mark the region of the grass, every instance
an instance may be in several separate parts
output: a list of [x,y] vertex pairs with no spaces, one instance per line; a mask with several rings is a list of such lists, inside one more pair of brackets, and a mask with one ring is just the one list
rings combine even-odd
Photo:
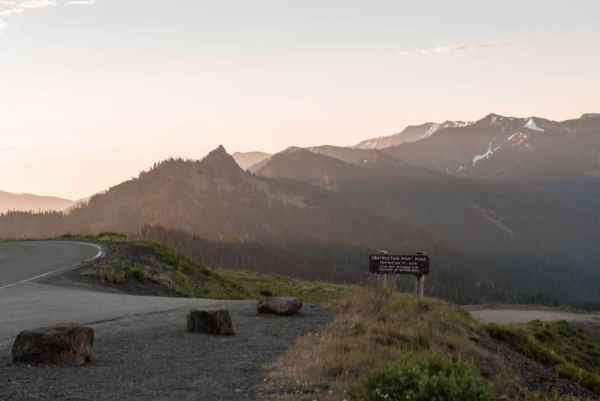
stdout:
[[[482,375],[483,381],[511,400],[521,400],[525,399],[513,373],[504,363],[502,358],[489,352],[480,345],[481,337],[486,335],[477,322],[472,319],[468,313],[459,307],[442,301],[431,299],[420,300],[415,297],[380,288],[357,287],[334,303],[335,320],[324,332],[308,335],[299,340],[273,371],[265,392],[271,387],[286,388],[285,394],[269,399],[286,400],[326,400],[330,401],[355,400],[371,400],[366,395],[369,378],[405,360],[410,354],[426,360],[443,354],[451,366],[463,367],[477,376]],[[446,398],[434,398],[442,401]]]
[[332,302],[344,294],[351,290],[352,287],[343,285],[334,284],[318,281],[306,281],[283,276],[264,274],[249,271],[233,270],[219,268],[212,270],[217,274],[228,280],[238,283],[249,295],[253,299],[258,299],[268,296],[290,296],[299,298],[308,303],[321,304],[327,304]]
[[489,382],[483,378],[477,369],[464,363],[451,361],[445,354],[430,353],[423,355],[416,353],[409,353],[400,360],[389,364],[383,369],[372,374],[362,381],[355,392],[355,398],[367,401],[429,401],[433,400],[448,401],[494,401],[494,392]]
[[65,240],[90,241],[111,242],[126,241],[129,237],[125,234],[113,232],[103,232],[96,235],[65,234],[58,239]]
[[95,241],[102,244],[109,250],[107,257],[98,262],[97,275],[105,284],[125,289],[133,287],[138,290],[147,282],[157,285],[180,296],[189,297],[217,299],[261,299],[267,296],[290,296],[299,298],[306,303],[328,303],[347,291],[351,287],[320,282],[299,280],[287,277],[256,273],[252,272],[199,266],[186,257],[178,254],[173,250],[155,242],[139,241],[121,241],[122,236],[114,233],[104,233],[99,236],[89,237],[68,237]]
[[342,401],[445,400],[578,401],[583,399],[557,394],[538,394],[530,392],[504,355],[494,353],[485,345],[495,340],[507,343],[526,356],[556,369],[556,374],[598,393],[597,378],[600,362],[599,344],[590,338],[583,331],[564,322],[550,323],[534,322],[524,327],[479,324],[460,307],[435,299],[420,299],[375,287],[356,287],[333,303],[335,319],[322,333],[315,333],[302,337],[273,368],[268,381],[262,389],[262,399],[268,401]]
[[116,271],[111,266],[106,266],[99,270],[98,274],[101,280],[105,283],[116,285],[120,285],[126,283],[128,279],[126,272],[120,271]]
[[581,330],[566,322],[546,322],[534,321],[527,325],[521,326],[509,326],[489,325],[485,328],[492,337],[508,344],[526,356],[554,369],[557,375],[577,383],[592,391],[600,393],[600,342],[594,340]]

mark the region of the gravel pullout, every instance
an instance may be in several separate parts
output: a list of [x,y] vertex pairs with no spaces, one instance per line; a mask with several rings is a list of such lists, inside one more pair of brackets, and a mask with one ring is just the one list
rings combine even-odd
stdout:
[[3,357],[0,361],[0,401],[26,400],[113,401],[157,400],[182,401],[186,400],[211,401],[230,401],[255,400],[255,387],[264,381],[267,368],[280,357],[299,336],[319,330],[331,321],[331,315],[319,307],[308,305],[300,316],[291,317],[257,316],[255,302],[231,305],[225,302],[214,309],[222,307],[231,311],[237,335],[233,337],[217,337],[187,333],[185,329],[186,315],[189,309],[138,316],[94,325],[96,330],[95,363],[83,368],[12,366],[9,356],[10,348],[0,348]]

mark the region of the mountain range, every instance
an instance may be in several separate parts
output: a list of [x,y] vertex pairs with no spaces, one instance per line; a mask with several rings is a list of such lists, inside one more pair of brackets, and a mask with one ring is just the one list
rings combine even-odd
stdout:
[[416,142],[431,136],[441,129],[465,127],[470,125],[473,123],[461,121],[447,121],[443,123],[436,123],[430,122],[414,126],[409,126],[401,132],[397,134],[365,140],[356,145],[355,147],[361,149],[383,149],[403,144]]
[[[133,236],[155,231],[161,240],[191,244],[201,240],[234,246],[237,252],[255,252],[284,261],[278,268],[289,273],[292,266],[305,276],[349,278],[364,270],[364,255],[382,249],[392,252],[428,251],[437,262],[431,291],[460,301],[497,300],[511,294],[513,301],[544,302],[575,300],[580,304],[600,304],[600,273],[595,268],[600,262],[597,208],[600,204],[600,114],[587,114],[577,119],[559,122],[536,117],[516,118],[491,114],[475,122],[450,122],[410,127],[396,136],[366,141],[354,147],[321,146],[306,148],[291,147],[275,155],[259,152],[229,154],[220,146],[201,161],[168,160],[72,209],[68,214],[57,213],[42,216],[26,213],[10,213],[0,218],[0,237],[27,237],[54,236],[69,232],[86,233],[121,231]],[[259,270],[263,259],[247,255],[242,259]],[[161,227],[153,231],[144,227]]]
[[595,114],[587,114],[578,119],[559,122],[536,117],[516,118],[491,114],[476,122],[462,127],[442,127],[432,135],[415,142],[396,145],[383,148],[387,153],[409,163],[453,175],[499,179],[569,180],[596,179],[600,178],[600,117]]
[[70,200],[56,197],[34,195],[28,194],[17,194],[1,191],[0,192],[0,214],[10,211],[32,211],[36,212],[45,211],[61,211],[66,210],[74,205],[75,202]]

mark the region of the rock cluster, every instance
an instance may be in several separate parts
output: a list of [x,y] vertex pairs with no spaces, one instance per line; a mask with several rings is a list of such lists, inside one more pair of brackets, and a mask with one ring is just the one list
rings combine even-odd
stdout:
[[282,316],[291,316],[299,313],[303,306],[303,302],[295,298],[287,297],[268,297],[263,301],[259,302],[258,307],[258,314],[272,314]]
[[220,310],[216,311],[193,311],[188,314],[187,319],[187,328],[189,332],[197,333],[201,333],[213,335],[231,336],[235,335],[235,333],[229,312],[225,310]]
[[14,363],[40,364],[61,365],[80,366],[93,361],[94,329],[88,327],[84,327],[73,323],[67,323],[50,327],[21,332],[16,339],[12,348],[12,359]]

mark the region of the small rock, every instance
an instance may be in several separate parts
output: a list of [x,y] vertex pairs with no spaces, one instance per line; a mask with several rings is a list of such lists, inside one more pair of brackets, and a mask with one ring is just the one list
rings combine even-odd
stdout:
[[297,314],[303,307],[303,302],[295,298],[287,297],[270,297],[265,300],[258,303],[258,314],[273,314],[281,316],[289,316]]
[[93,361],[94,329],[88,327],[84,327],[73,323],[68,323],[45,328],[41,328],[29,331],[23,331],[17,337],[12,348],[12,357],[13,363],[39,364],[61,365],[80,366]]
[[214,335],[231,336],[235,335],[235,333],[230,315],[227,310],[219,310],[217,311],[193,311],[188,314],[187,321],[187,327],[189,332],[209,334]]

